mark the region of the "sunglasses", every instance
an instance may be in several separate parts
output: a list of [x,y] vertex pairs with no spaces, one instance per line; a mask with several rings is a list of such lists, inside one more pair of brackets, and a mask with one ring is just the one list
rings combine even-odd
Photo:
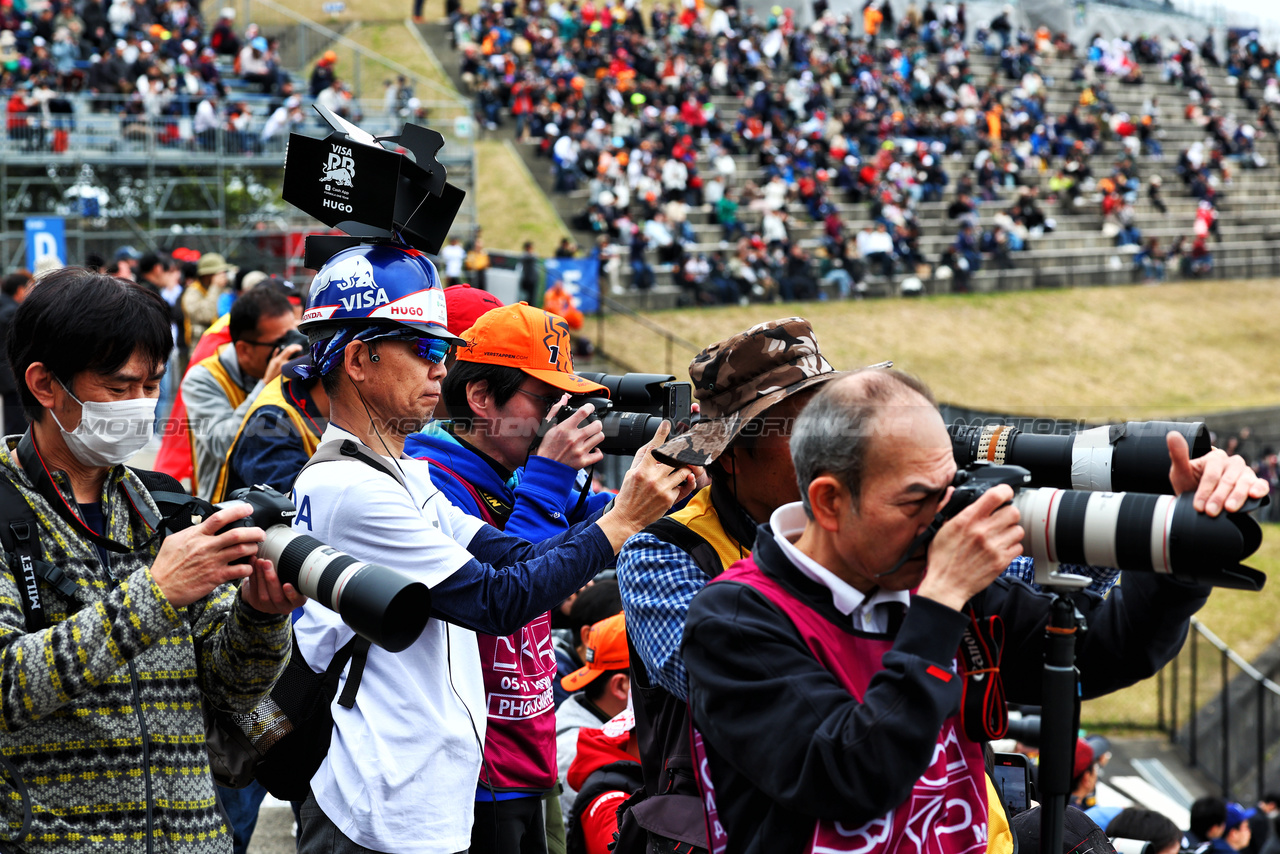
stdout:
[[365,339],[367,344],[382,341],[401,341],[413,344],[416,355],[432,364],[442,363],[454,347],[450,342],[440,339],[400,333],[392,333],[387,335]]

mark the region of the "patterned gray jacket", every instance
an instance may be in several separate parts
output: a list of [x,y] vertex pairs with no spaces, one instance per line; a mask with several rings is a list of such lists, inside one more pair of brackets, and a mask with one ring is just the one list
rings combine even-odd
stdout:
[[[40,558],[60,568],[76,584],[77,594],[69,599],[41,581],[40,594],[49,628],[28,634],[21,596],[6,555],[0,560],[0,751],[17,769],[29,788],[34,821],[30,833],[18,846],[25,852],[231,852],[232,839],[217,807],[205,747],[203,705],[246,712],[268,693],[287,662],[291,642],[288,616],[263,615],[246,606],[235,587],[226,584],[192,605],[177,609],[167,601],[149,571],[160,543],[126,554],[113,554],[105,567],[96,547],[53,511],[14,461],[17,436],[0,445],[0,476],[16,484],[38,518]],[[116,466],[103,488],[101,506],[109,539],[138,548],[152,533],[132,508],[121,484],[126,477],[156,510],[135,474]],[[22,802],[12,780],[0,779],[0,840],[11,840],[22,821]],[[65,475],[54,472],[54,481],[73,508],[75,500]]]

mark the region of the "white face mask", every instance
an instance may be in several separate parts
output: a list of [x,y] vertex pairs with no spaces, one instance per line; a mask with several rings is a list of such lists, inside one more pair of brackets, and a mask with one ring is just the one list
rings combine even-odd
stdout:
[[153,432],[157,400],[146,397],[112,402],[80,401],[59,379],[59,383],[82,408],[81,420],[75,430],[69,432],[63,428],[56,415],[50,410],[68,448],[80,463],[91,467],[107,467],[123,464],[150,442]]

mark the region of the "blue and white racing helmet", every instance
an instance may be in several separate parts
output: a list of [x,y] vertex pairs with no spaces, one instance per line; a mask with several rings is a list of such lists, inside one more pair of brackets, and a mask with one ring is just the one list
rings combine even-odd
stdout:
[[444,291],[435,267],[425,254],[413,248],[382,244],[354,246],[337,253],[324,264],[312,283],[304,313],[298,328],[315,341],[330,330],[367,326],[406,327],[424,336],[459,344],[465,342],[448,331]]

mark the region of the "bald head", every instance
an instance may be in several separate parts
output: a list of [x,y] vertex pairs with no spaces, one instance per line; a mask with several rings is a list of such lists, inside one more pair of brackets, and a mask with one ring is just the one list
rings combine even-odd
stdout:
[[889,408],[895,404],[936,407],[932,393],[921,381],[900,371],[889,369],[864,369],[824,386],[805,408],[795,423],[790,448],[801,499],[807,514],[812,518],[808,494],[809,483],[822,474],[833,475],[848,488],[855,501],[860,494],[874,438],[886,426],[882,423]]

